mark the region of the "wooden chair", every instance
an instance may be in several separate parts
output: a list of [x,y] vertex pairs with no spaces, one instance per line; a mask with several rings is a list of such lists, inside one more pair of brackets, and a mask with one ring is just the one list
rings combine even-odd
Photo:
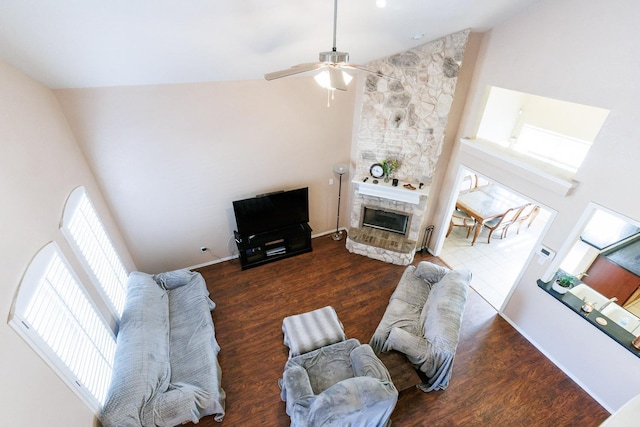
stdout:
[[517,225],[517,234],[519,234],[520,229],[523,223],[527,222],[527,228],[531,226],[532,223],[536,217],[540,209],[540,207],[532,203],[530,203],[524,207],[522,211],[516,220]]
[[463,177],[459,184],[458,189],[459,192],[471,190],[477,187],[478,177],[474,174],[470,174]]
[[501,238],[505,238],[507,234],[509,228],[517,219],[519,215],[522,211],[524,207],[519,207],[517,208],[512,208],[508,210],[501,216],[484,222],[482,226],[489,229],[488,242],[489,244],[493,233],[498,230],[502,230]]
[[469,238],[471,232],[476,225],[475,219],[469,215],[467,213],[456,208],[452,214],[448,231],[445,237],[448,237],[452,231],[455,226],[463,227],[467,227],[467,238]]

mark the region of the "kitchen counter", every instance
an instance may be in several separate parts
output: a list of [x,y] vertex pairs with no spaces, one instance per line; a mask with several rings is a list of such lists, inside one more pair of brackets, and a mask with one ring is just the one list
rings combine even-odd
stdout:
[[[549,282],[537,281],[538,286],[567,307],[572,311],[583,318],[593,326],[597,328],[624,347],[636,356],[640,358],[640,350],[636,349],[631,343],[635,337],[629,332],[594,308],[590,313],[586,313],[581,310],[583,303],[581,299],[569,292],[561,294],[552,289],[552,284],[556,276]],[[607,319],[607,325],[602,325],[595,320],[600,317]]]

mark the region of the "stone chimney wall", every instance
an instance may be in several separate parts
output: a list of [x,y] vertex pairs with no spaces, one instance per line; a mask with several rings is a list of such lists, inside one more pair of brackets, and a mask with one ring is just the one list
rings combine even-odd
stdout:
[[430,183],[444,140],[444,133],[453,99],[459,71],[470,30],[464,30],[406,51],[366,64],[369,68],[399,79],[399,81],[385,79],[372,74],[367,75],[362,104],[360,127],[357,134],[356,177],[369,176],[369,166],[385,159],[399,159],[400,167],[392,174],[401,181]]
[[[363,95],[360,125],[357,133],[354,182],[362,181],[366,177],[373,183],[369,170],[372,164],[381,162],[386,159],[399,161],[400,165],[390,176],[417,186],[422,183],[429,187],[444,141],[444,134],[455,91],[458,75],[470,30],[464,30],[401,53],[371,62],[367,67],[398,80],[390,80],[368,73]],[[395,200],[361,194],[355,189],[352,201],[349,235],[346,244],[349,251],[387,262],[404,265],[412,262],[416,244],[426,212],[426,197],[420,197],[419,204],[411,204]],[[391,233],[359,227],[363,206],[403,212],[411,215],[410,226],[406,237],[399,238]]]

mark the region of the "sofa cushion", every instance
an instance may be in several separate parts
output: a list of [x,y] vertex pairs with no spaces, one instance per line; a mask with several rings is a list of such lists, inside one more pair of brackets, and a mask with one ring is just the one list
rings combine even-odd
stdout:
[[337,383],[315,398],[310,404],[308,422],[303,424],[294,424],[292,416],[292,425],[319,426],[330,426],[341,427],[345,426],[382,427],[391,425],[389,419],[396,405],[398,393],[391,382],[383,382],[378,379],[366,376],[348,378]]
[[460,328],[468,291],[471,273],[466,269],[450,271],[437,283],[433,286],[423,309],[424,317],[424,336],[428,342],[442,348],[453,348],[454,352],[458,342]]
[[[191,394],[191,400],[185,399],[179,393],[172,393],[176,396],[175,406],[183,405],[183,415],[198,414],[197,418],[183,418],[180,422],[189,419],[196,423],[202,416],[213,415],[217,421],[222,421],[225,411],[225,393],[220,385],[221,370],[218,360],[219,346],[217,342],[211,312],[215,305],[209,298],[209,294],[204,279],[199,273],[186,270],[176,271],[155,278],[167,284],[173,284],[168,278],[181,277],[179,282],[183,285],[169,286],[170,354],[171,378],[171,387],[180,390],[181,394]],[[175,407],[174,411],[179,412]]]
[[169,323],[168,296],[165,290],[158,286],[151,275],[139,272],[132,272],[129,277],[126,302],[120,323],[111,385],[101,417],[103,426],[154,425],[145,423],[141,418],[141,409],[144,404],[166,389],[170,381],[169,346]]
[[448,274],[451,270],[445,267],[431,263],[427,262],[420,262],[416,267],[414,274],[418,277],[426,281],[430,284],[434,284],[438,282]]
[[425,279],[439,280],[449,269],[421,261],[417,266],[410,265],[406,267],[394,291],[390,297],[390,301],[380,322],[370,341],[370,345],[376,353],[390,350],[386,342],[392,328],[397,327],[405,329],[410,332],[422,335],[424,321],[419,321],[421,312],[427,299],[433,283]]
[[285,366],[285,371],[294,366],[299,366],[305,369],[308,375],[313,393],[317,395],[333,385],[347,378],[352,378],[354,374],[351,359],[351,353],[356,347],[360,346],[360,342],[356,339],[348,339],[295,357],[289,360]]
[[427,297],[431,285],[415,275],[416,267],[410,264],[404,271],[400,279],[396,288],[392,294],[389,300],[400,300],[417,307],[422,307]]
[[[415,275],[423,280],[428,284],[429,292],[433,289],[433,286],[447,276],[452,270],[435,264],[424,262],[420,262],[416,268]],[[428,306],[426,303],[427,299],[425,297],[424,303],[421,307],[421,312],[419,322],[416,326],[422,336],[424,332],[424,326],[428,310]]]

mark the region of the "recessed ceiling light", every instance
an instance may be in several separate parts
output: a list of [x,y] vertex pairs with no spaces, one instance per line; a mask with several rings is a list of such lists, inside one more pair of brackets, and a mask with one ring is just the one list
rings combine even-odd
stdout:
[[413,41],[414,40],[419,40],[423,38],[424,37],[424,33],[417,33],[412,36]]
[[381,8],[385,8],[386,6],[386,0],[376,0],[376,7]]

